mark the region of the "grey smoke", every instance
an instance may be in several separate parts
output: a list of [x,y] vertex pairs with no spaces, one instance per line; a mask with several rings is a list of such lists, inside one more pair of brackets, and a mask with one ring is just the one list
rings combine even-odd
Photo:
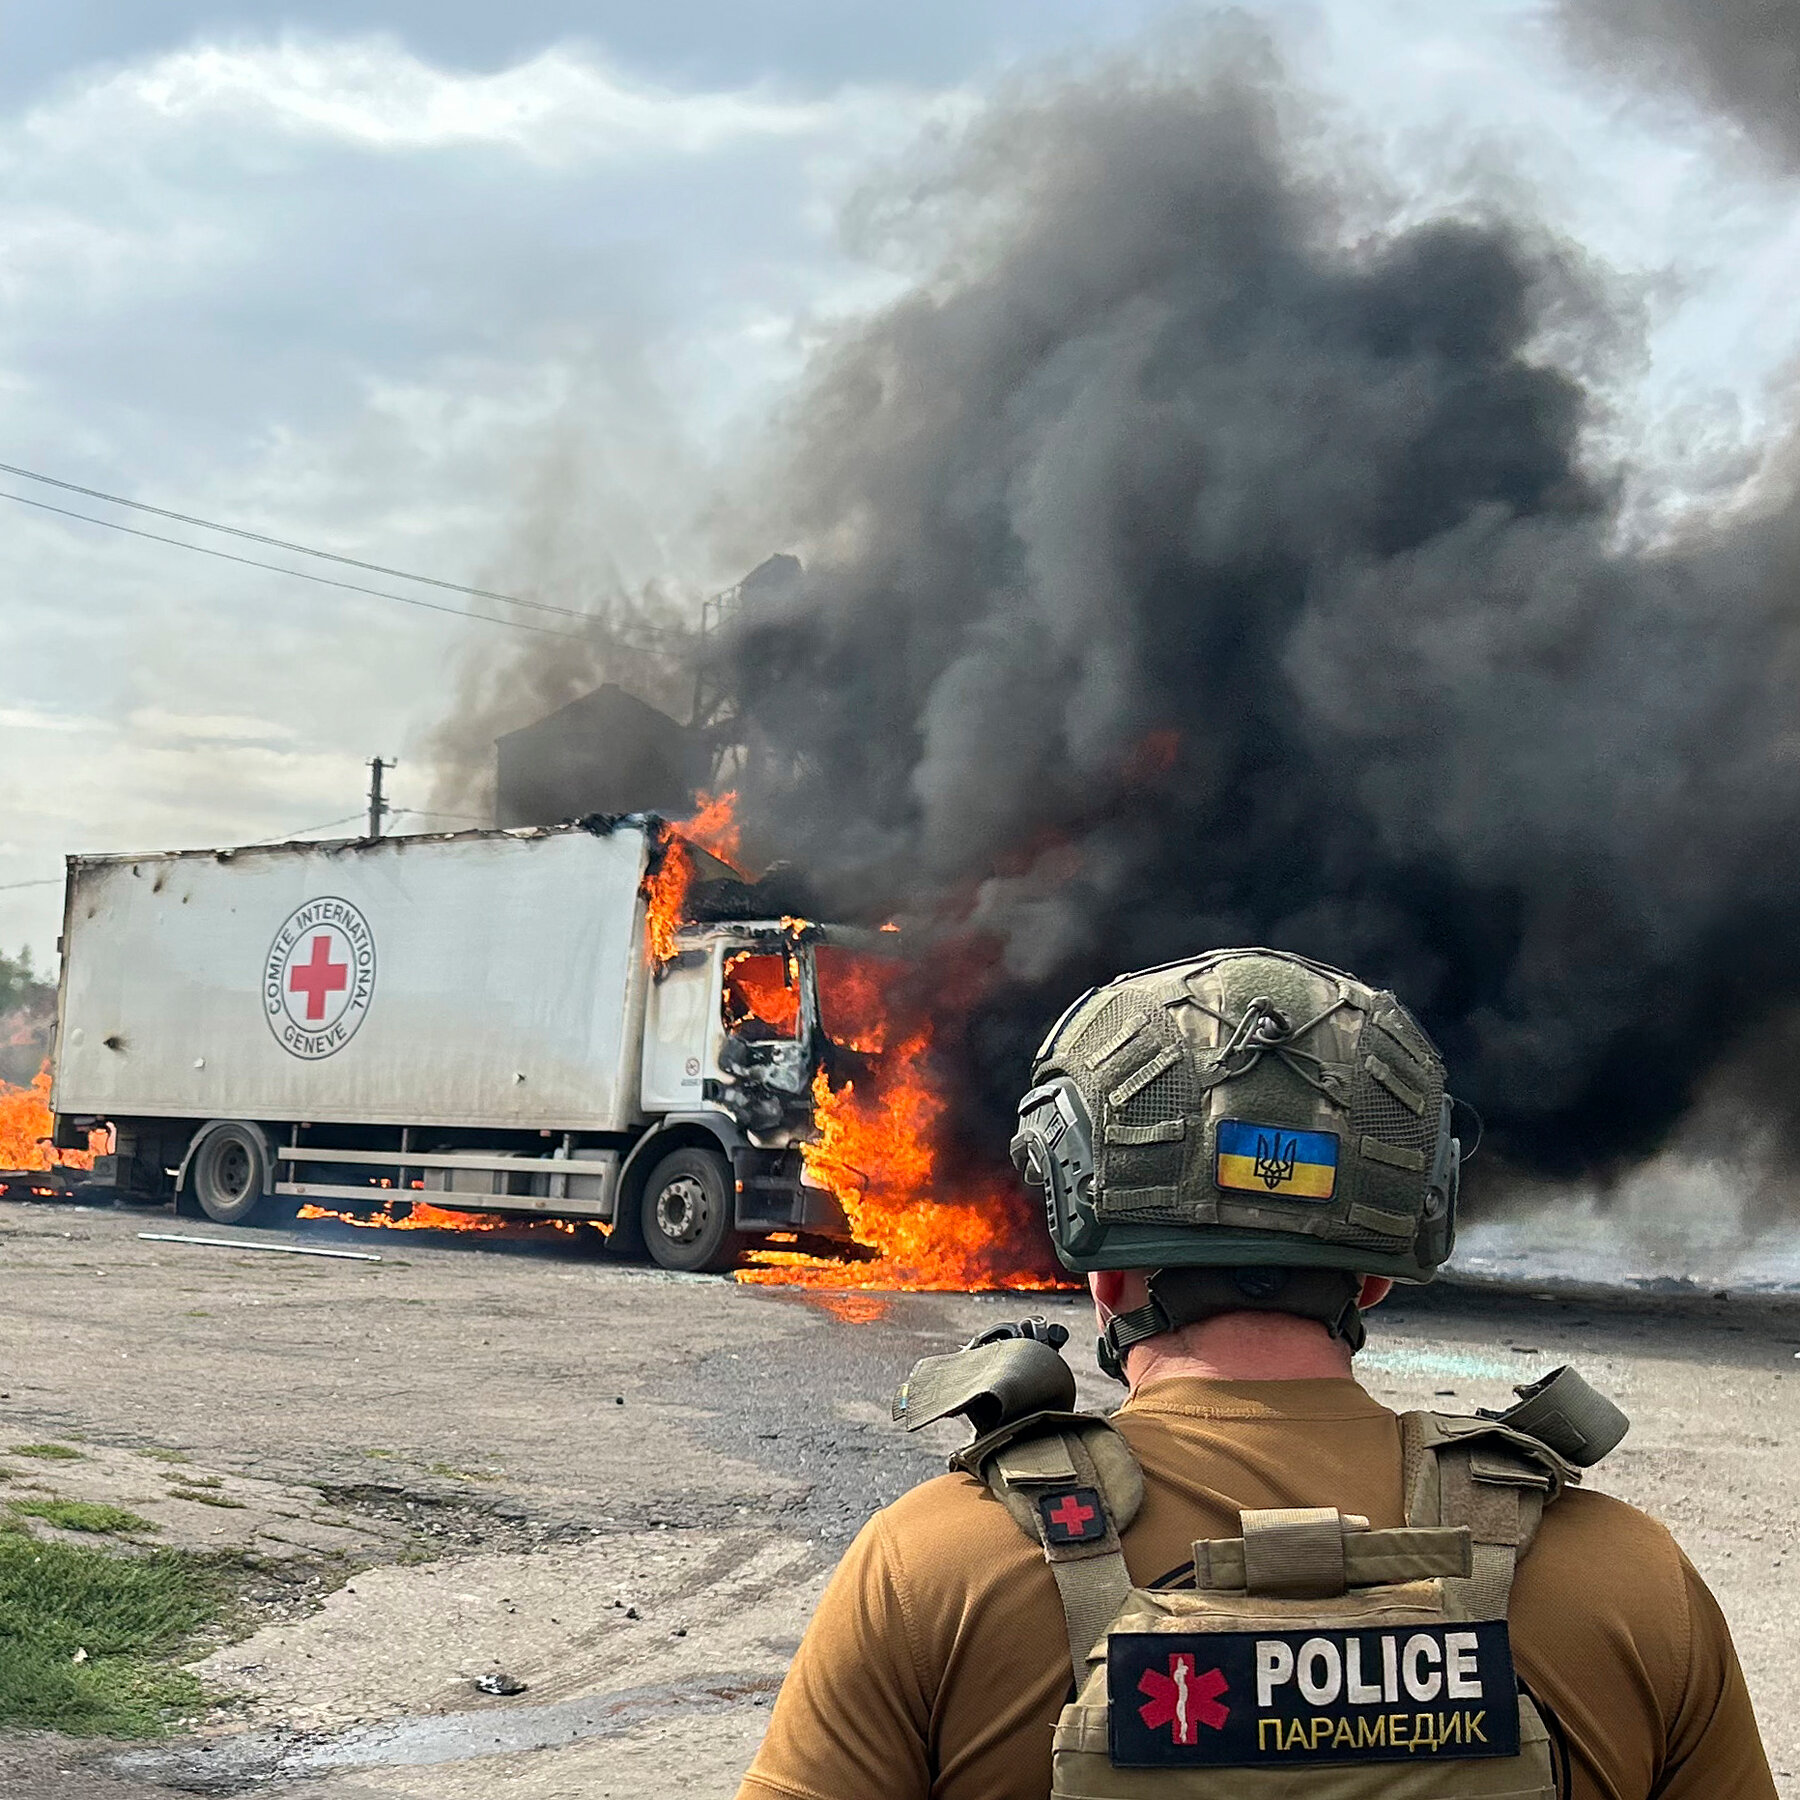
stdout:
[[1790,165],[1800,161],[1800,9],[1790,0],[1558,0],[1559,11],[1576,45],[1601,66],[1663,87],[1689,92],[1711,110],[1736,121],[1756,143]]
[[693,644],[686,608],[655,587],[597,597],[564,583],[516,583],[532,598],[559,596],[553,603],[589,607],[585,620],[555,622],[568,636],[537,636],[509,654],[487,653],[467,659],[461,670],[451,708],[428,735],[421,756],[434,770],[429,809],[440,820],[490,821],[495,813],[496,741],[613,682],[675,718],[686,719],[693,692]]
[[752,744],[745,799],[758,834],[810,873],[835,911],[907,917],[957,971],[942,1040],[971,1141],[995,1146],[1041,1030],[1086,983],[1222,943],[1273,942],[1393,984],[1423,1015],[1507,1154],[1534,1170],[1608,1169],[1661,1143],[1709,1072],[1800,996],[1800,738],[1794,710],[1800,570],[1791,500],[1650,553],[1618,544],[1618,471],[1590,467],[1583,446],[1595,405],[1578,374],[1619,332],[1600,281],[1531,220],[1460,212],[1387,223],[1365,178],[1327,172],[1320,137],[1256,46],[1217,44],[1206,72],[1131,67],[1011,95],[974,126],[953,156],[870,216],[925,223],[939,254],[910,295],[846,331],[822,356],[792,414],[772,533],[804,554],[808,577],[786,600],[745,611],[723,664]]

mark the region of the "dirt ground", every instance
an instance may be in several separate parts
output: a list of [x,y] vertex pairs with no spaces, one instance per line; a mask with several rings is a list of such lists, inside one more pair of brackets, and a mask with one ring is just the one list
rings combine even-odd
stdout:
[[[218,1705],[188,1733],[146,1746],[0,1737],[0,1790],[14,1800],[164,1800],[173,1792],[250,1793],[291,1800],[605,1800],[682,1789],[688,1800],[727,1800],[760,1735],[770,1701],[834,1557],[871,1509],[937,1469],[961,1434],[945,1427],[908,1439],[887,1422],[888,1397],[913,1360],[1032,1309],[1089,1332],[1072,1298],[809,1294],[616,1266],[578,1244],[312,1227],[241,1235],[241,1251],[142,1241],[140,1230],[204,1234],[197,1224],[126,1211],[7,1205],[0,1220],[0,1500],[37,1493],[112,1501],[159,1523],[158,1541],[237,1552],[253,1562],[240,1633],[195,1664]],[[1597,1482],[1669,1521],[1721,1598],[1738,1638],[1784,1797],[1800,1800],[1800,1722],[1781,1699],[1799,1684],[1800,1302],[1765,1296],[1505,1292],[1438,1286],[1383,1309],[1360,1365],[1365,1384],[1391,1405],[1500,1405],[1514,1384],[1570,1360],[1629,1410],[1635,1429]],[[254,1242],[354,1248],[382,1261],[330,1261],[251,1251]],[[1117,1395],[1079,1354],[1086,1403],[1107,1406]],[[69,1443],[80,1460],[19,1458],[9,1445]],[[488,1696],[475,1679],[503,1675],[522,1692]]]

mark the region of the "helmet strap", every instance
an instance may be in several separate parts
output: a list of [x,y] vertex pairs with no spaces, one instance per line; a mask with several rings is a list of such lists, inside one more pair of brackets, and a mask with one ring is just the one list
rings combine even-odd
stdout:
[[1125,1382],[1125,1357],[1131,1347],[1163,1333],[1232,1312],[1273,1312],[1317,1320],[1353,1354],[1362,1348],[1367,1333],[1357,1304],[1362,1278],[1349,1270],[1255,1267],[1175,1267],[1154,1271],[1147,1277],[1148,1303],[1109,1320],[1095,1350],[1101,1369],[1115,1380]]

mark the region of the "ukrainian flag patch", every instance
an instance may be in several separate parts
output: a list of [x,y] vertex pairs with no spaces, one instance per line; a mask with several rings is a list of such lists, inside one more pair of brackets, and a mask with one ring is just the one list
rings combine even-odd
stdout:
[[1334,1196],[1340,1139],[1333,1133],[1301,1131],[1227,1119],[1218,1126],[1215,1177],[1217,1187],[1290,1199],[1325,1201]]

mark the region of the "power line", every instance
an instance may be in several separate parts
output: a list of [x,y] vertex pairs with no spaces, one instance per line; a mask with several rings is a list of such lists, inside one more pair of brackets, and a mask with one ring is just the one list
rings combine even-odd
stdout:
[[[239,848],[262,847],[292,841],[309,833],[353,822],[363,816],[359,813],[293,830],[272,838],[253,841]],[[51,885],[63,886],[64,876],[0,884],[0,892]]]
[[[80,513],[0,489],[0,498],[69,518],[239,564],[350,591],[484,623],[577,640],[585,634],[532,624],[526,621],[498,618],[464,609],[273,564]],[[588,616],[571,612],[574,617]]]
[[245,529],[129,499],[13,465],[0,463],[0,472],[179,522],[375,573],[513,605],[575,618],[588,617],[583,611],[404,571]]
[[357,813],[306,827],[298,828],[271,838],[253,841],[242,848],[261,847],[293,841],[309,833],[354,822],[362,818],[364,814]]

